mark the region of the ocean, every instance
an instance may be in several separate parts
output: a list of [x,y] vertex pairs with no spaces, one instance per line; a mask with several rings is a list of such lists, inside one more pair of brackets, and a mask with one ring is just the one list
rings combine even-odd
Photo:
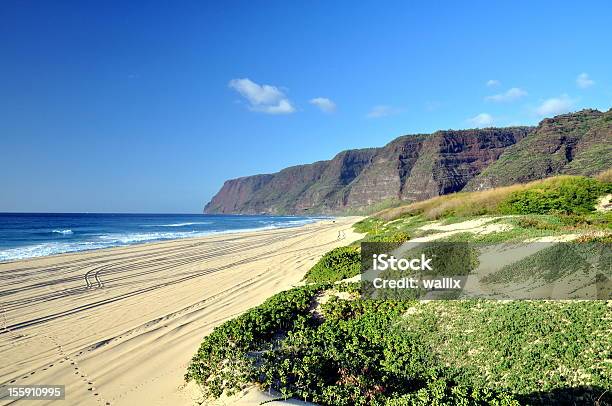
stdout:
[[0,262],[65,253],[129,245],[157,241],[203,236],[215,234],[301,226],[322,219],[323,217],[273,216],[254,216],[187,214],[63,214],[0,213]]

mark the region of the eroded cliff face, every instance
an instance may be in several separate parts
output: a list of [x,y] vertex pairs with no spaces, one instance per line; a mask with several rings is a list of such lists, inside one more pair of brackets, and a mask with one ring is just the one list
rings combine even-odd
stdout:
[[373,149],[343,151],[329,161],[322,161],[306,165],[301,165],[287,168],[275,174],[250,176],[226,181],[221,189],[204,208],[204,213],[279,214],[308,212],[316,207],[321,212],[329,213],[337,207],[343,207],[345,199],[344,190],[370,163],[377,150]]
[[529,137],[507,149],[502,156],[478,175],[468,182],[465,190],[470,191],[525,182],[559,174],[592,175],[612,167],[612,109],[606,112],[590,109],[574,113],[561,115],[543,120]]
[[461,190],[467,182],[498,157],[508,145],[512,145],[527,135],[530,128],[518,127],[516,128],[456,131],[442,131],[429,135],[412,135],[400,137],[382,148],[343,151],[331,160],[287,168],[275,174],[249,176],[226,181],[222,188],[205,207],[204,213],[279,214],[336,213],[371,205],[390,200],[419,200],[442,194]]
[[249,176],[227,181],[204,209],[204,213],[277,214],[338,214],[374,206],[389,201],[415,201],[464,190],[473,190],[540,178],[560,173],[590,174],[612,165],[612,138],[610,112],[602,113],[595,110],[587,110],[545,120],[537,127],[518,127],[452,131],[439,131],[434,133],[402,136],[383,147],[341,152],[331,160],[287,168],[275,174]]

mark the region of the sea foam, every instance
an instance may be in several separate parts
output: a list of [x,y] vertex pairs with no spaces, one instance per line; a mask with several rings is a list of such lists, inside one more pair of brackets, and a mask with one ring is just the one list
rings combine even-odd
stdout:
[[64,229],[66,230],[52,230],[52,233],[55,233],[64,235],[68,235],[73,234],[73,231],[69,229]]
[[[209,225],[204,229],[153,231],[149,232],[135,231],[114,232],[80,231],[75,234],[72,229],[52,228],[47,229],[47,233],[62,236],[74,235],[80,238],[60,239],[56,236],[55,241],[36,242],[30,245],[0,249],[0,262],[9,261],[98,249],[125,246],[142,243],[150,242],[235,233],[250,232],[282,228],[290,228],[312,223],[325,217],[300,218],[302,219],[265,217],[257,219],[237,216],[230,219],[224,219],[218,224],[212,221],[173,222],[159,225],[141,224],[140,227],[184,227],[202,225]],[[246,221],[251,221],[250,227],[227,228],[227,222],[242,225]]]
[[0,251],[0,261],[11,261],[23,259],[47,256],[52,255],[98,249],[108,247],[104,244],[97,244],[93,242],[85,241],[84,242],[66,243],[55,242],[38,244],[27,246],[7,249]]
[[181,227],[193,225],[205,225],[212,224],[212,222],[206,221],[202,222],[192,222],[178,223],[168,224],[152,225],[148,225],[146,226],[153,227]]

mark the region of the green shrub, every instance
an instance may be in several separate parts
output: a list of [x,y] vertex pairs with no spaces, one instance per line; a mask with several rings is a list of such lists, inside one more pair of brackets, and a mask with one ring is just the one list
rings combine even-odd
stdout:
[[340,247],[328,252],[308,271],[304,277],[306,281],[319,283],[324,282],[333,282],[352,277],[360,273],[361,265],[361,260],[359,248],[352,246]]
[[588,227],[593,226],[597,228],[609,229],[612,228],[612,212],[595,212],[587,214],[562,214],[557,216],[563,225],[574,228],[583,227]]
[[325,321],[314,328],[293,331],[273,350],[264,354],[261,371],[264,377],[263,386],[277,388],[283,395],[326,405],[361,405],[382,404],[385,397],[399,390],[405,393],[422,386],[420,382],[413,382],[385,369],[382,364],[386,356],[386,337],[393,324],[410,306],[410,302],[392,302],[357,300],[351,301],[335,300],[327,303],[324,307]]
[[517,226],[524,228],[531,228],[539,230],[559,230],[559,224],[556,224],[546,221],[543,219],[531,217],[522,217],[517,220]]
[[377,234],[368,236],[363,240],[366,242],[377,242],[398,243],[402,243],[407,241],[410,239],[410,235],[408,233],[401,231],[397,232],[382,234]]
[[600,182],[594,179],[576,176],[570,177],[560,177],[548,182],[543,182],[525,190],[514,192],[500,204],[500,212],[507,214],[541,214],[562,213],[569,214],[573,213],[582,214],[593,211],[599,196],[610,191],[611,185]]
[[267,347],[271,339],[277,335],[292,329],[302,316],[308,314],[312,300],[321,287],[307,286],[279,293],[267,300],[261,305],[250,310],[238,317],[229,321],[214,329],[212,333],[205,338],[189,366],[185,378],[199,383],[203,391],[204,396],[216,398],[225,392],[229,394],[241,389],[247,384],[257,380],[257,374],[254,367],[256,358],[248,355],[250,351]]
[[428,382],[427,386],[413,393],[390,399],[386,401],[385,406],[423,406],[436,405],[441,406],[470,405],[487,405],[510,406],[519,406],[520,404],[511,394],[485,389],[471,387],[463,385],[455,385],[443,379],[438,379],[433,381]]
[[369,217],[365,219],[358,222],[353,225],[354,230],[359,233],[366,233],[377,234],[386,222],[382,220],[375,217]]

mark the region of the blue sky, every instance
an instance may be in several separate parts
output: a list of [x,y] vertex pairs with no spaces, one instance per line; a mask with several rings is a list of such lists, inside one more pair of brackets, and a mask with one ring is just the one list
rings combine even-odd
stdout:
[[449,129],[536,123],[543,117],[588,107],[606,110],[612,107],[612,54],[610,50],[612,11],[611,2],[360,2],[348,1],[140,2],[62,1],[46,2],[0,1],[0,130],[2,157],[0,164],[0,211],[87,212],[198,212],[228,178],[276,171],[291,165],[328,159],[344,149],[383,145],[399,135]]

